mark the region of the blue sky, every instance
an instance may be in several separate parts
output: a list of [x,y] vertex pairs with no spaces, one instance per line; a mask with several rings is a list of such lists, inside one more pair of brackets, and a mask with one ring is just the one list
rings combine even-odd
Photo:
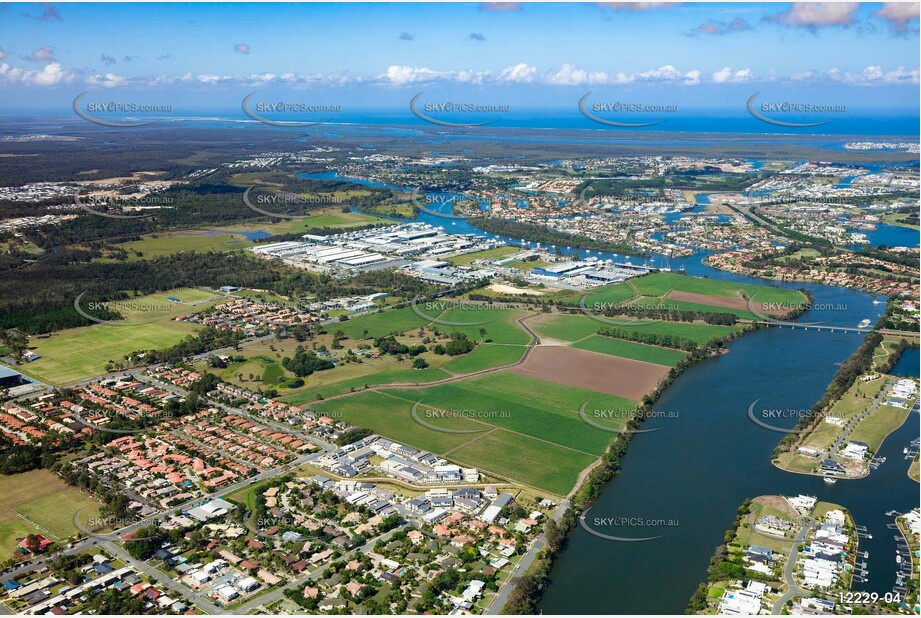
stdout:
[[778,98],[799,97],[858,107],[898,107],[917,111],[919,83],[918,3],[745,3],[345,4],[44,4],[0,4],[0,109],[64,108],[82,91],[115,100],[170,103],[179,108],[220,110],[239,107],[240,97],[256,89],[265,100],[285,97],[357,107],[398,107],[421,89],[435,96],[475,102],[492,101],[522,106],[565,106],[589,90],[603,98],[624,97],[656,103],[680,102],[686,107],[718,107],[725,101],[761,90]]

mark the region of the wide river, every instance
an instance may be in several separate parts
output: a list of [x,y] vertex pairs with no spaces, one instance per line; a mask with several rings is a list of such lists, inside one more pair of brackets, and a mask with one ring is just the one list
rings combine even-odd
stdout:
[[[748,418],[748,407],[757,400],[755,410],[807,411],[820,399],[839,366],[863,341],[864,335],[772,327],[750,333],[728,345],[728,353],[701,362],[686,370],[657,402],[654,415],[641,428],[662,430],[636,435],[622,463],[622,469],[591,508],[589,523],[597,518],[633,518],[633,525],[603,528],[602,533],[625,538],[660,537],[644,542],[608,541],[577,527],[553,567],[550,584],[539,605],[542,614],[682,614],[696,586],[705,579],[709,560],[745,499],[767,494],[810,495],[848,508],[859,526],[866,526],[872,538],[861,538],[859,552],[867,551],[867,582],[855,583],[854,588],[883,594],[892,590],[896,579],[896,544],[887,511],[905,512],[919,505],[919,486],[907,476],[908,463],[901,450],[920,434],[919,415],[913,412],[905,424],[887,438],[879,454],[888,459],[866,479],[827,484],[820,478],[784,472],[771,465],[770,454],[784,434],[759,427]],[[780,284],[811,291],[816,307],[798,320],[853,327],[866,318],[875,322],[886,306],[863,292],[811,284]],[[772,285],[778,283],[720,272],[701,263],[707,252],[690,257],[632,260],[717,279]],[[461,220],[449,220],[421,212],[416,220],[445,227],[447,231],[493,237]],[[918,376],[918,356],[912,352],[897,369]],[[792,413],[771,422],[780,427],[793,427],[799,419]],[[593,251],[592,256],[623,261],[624,257]],[[313,179],[333,179],[335,173],[302,175]],[[650,526],[635,525],[635,519],[649,520]],[[502,239],[520,244],[520,239]]]

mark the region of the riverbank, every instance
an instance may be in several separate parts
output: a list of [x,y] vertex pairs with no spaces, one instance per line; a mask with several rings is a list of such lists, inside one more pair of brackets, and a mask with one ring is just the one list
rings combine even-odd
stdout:
[[[724,544],[720,545],[711,559],[706,581],[700,584],[688,604],[687,613],[706,615],[729,613],[738,614],[779,613],[790,610],[793,598],[806,597],[801,606],[830,612],[838,598],[838,594],[849,590],[856,560],[858,540],[853,518],[842,505],[818,501],[809,496],[788,497],[769,495],[745,501],[739,509],[732,527],[726,532]],[[805,564],[837,553],[844,559],[826,573]],[[822,589],[822,593],[813,592],[816,587]]]
[[562,517],[560,523],[548,521],[548,533],[561,536],[558,542],[538,556],[526,572],[514,582],[510,582],[514,587],[505,606],[501,610],[501,614],[534,614],[540,598],[548,582],[555,558],[563,547],[568,536],[575,528],[576,518],[582,516],[587,507],[600,495],[603,487],[617,476],[622,461],[632,440],[640,430],[644,420],[651,417],[654,404],[684,370],[707,358],[720,355],[724,352],[724,345],[747,333],[758,330],[757,326],[749,324],[724,336],[699,346],[674,366],[654,390],[643,397],[642,405],[627,423],[624,432],[618,434],[599,459],[586,469],[580,477],[580,482],[568,496],[571,506]]
[[[807,412],[799,411],[800,422],[778,445],[772,458],[773,465],[787,472],[846,480],[866,478],[874,467],[874,459],[886,437],[903,425],[917,399],[917,383],[908,392],[909,380],[887,375],[907,346],[905,340],[900,341],[895,349],[889,350],[890,341],[877,333],[869,333],[861,346],[842,366],[829,386],[824,398]],[[762,414],[777,412],[795,414],[788,410],[770,410]]]

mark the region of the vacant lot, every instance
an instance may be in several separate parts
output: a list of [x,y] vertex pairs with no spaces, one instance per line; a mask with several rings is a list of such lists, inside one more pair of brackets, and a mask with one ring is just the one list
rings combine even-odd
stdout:
[[[520,326],[516,320],[528,314],[526,311],[478,304],[464,304],[444,310],[438,317],[439,322],[433,322],[430,326],[446,333],[459,332],[464,334],[470,339],[477,342],[490,342],[500,344],[527,344],[531,338]],[[448,325],[444,322],[460,323],[465,325]]]
[[73,523],[76,512],[81,511],[80,519],[84,519],[98,515],[98,502],[68,485],[56,475],[48,470],[36,470],[0,478],[0,494],[3,498],[0,508],[0,550],[7,556],[17,547],[19,539],[31,533],[37,533],[53,539],[64,539],[79,532]]
[[529,321],[529,325],[543,338],[550,338],[570,342],[576,341],[596,334],[605,324],[583,315],[557,314],[543,314]]
[[688,292],[700,295],[733,298],[752,298],[761,303],[785,303],[789,305],[806,302],[803,294],[796,290],[778,288],[687,276],[668,272],[661,272],[629,280],[642,295],[662,297],[670,291]]
[[900,427],[908,417],[910,409],[887,405],[880,405],[874,413],[860,421],[850,435],[848,440],[865,442],[869,447],[870,451],[876,453],[888,435]]
[[417,329],[430,321],[413,312],[411,308],[407,307],[360,316],[325,327],[331,334],[338,330],[342,330],[346,336],[356,341],[375,338]]
[[614,395],[637,401],[645,394],[653,390],[669,370],[665,366],[570,348],[569,347],[537,347],[523,364],[510,370],[517,373],[556,383]]
[[492,260],[499,259],[520,252],[521,248],[509,246],[505,246],[495,248],[448,258],[446,261],[458,266],[464,266],[469,265],[476,260]]
[[666,335],[685,338],[700,344],[705,344],[715,339],[723,337],[739,327],[720,326],[694,323],[670,322],[654,322],[640,325],[618,326],[610,327],[620,330],[639,333]]

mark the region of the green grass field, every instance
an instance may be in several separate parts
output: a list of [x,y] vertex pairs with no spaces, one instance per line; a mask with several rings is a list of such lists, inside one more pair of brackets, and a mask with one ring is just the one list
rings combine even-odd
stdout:
[[694,277],[667,272],[660,272],[629,280],[643,296],[650,296],[661,297],[671,290],[675,290],[720,297],[741,298],[740,291],[761,303],[786,303],[793,304],[805,302],[805,297],[799,292],[794,290]]
[[585,304],[591,311],[597,307],[603,309],[605,305],[609,305],[626,302],[636,297],[638,293],[627,283],[618,283],[620,284],[607,285],[593,288],[585,300]]
[[470,265],[474,260],[498,259],[520,252],[520,248],[509,246],[503,246],[472,253],[447,258],[446,261],[458,266],[465,266]]
[[[280,399],[294,405],[306,405],[317,401],[317,394],[329,397],[353,391],[362,391],[365,385],[372,386],[397,383],[427,383],[451,377],[450,374],[438,368],[431,367],[419,370],[406,368],[402,370],[373,373],[339,381],[325,383],[320,385],[299,390],[290,394],[282,394]],[[322,372],[313,375],[321,376]],[[312,374],[308,379],[313,378]]]
[[[22,372],[30,376],[55,385],[66,384],[104,373],[108,360],[121,360],[126,354],[140,350],[163,348],[177,343],[186,336],[200,329],[200,325],[173,321],[176,316],[201,310],[222,298],[218,295],[195,289],[178,289],[130,299],[131,303],[139,303],[142,310],[123,309],[119,311],[125,319],[113,324],[101,324],[58,331],[46,337],[42,336],[30,338],[30,345],[41,358],[22,367]],[[183,303],[172,303],[165,301],[168,296],[178,297]]]
[[453,374],[465,374],[484,369],[508,365],[518,360],[524,354],[525,346],[494,344],[480,344],[470,353],[457,357],[445,364],[440,368]]
[[673,311],[683,311],[709,313],[727,313],[735,315],[739,318],[751,320],[762,318],[751,312],[746,310],[721,307],[699,303],[677,300],[670,298],[662,299],[654,297],[643,297],[635,302],[638,307],[644,309],[659,309]]
[[669,366],[674,366],[688,355],[682,351],[637,343],[595,335],[582,340],[572,346],[580,349]]
[[572,342],[594,335],[605,325],[598,321],[583,315],[555,314],[546,314],[532,320],[529,324],[539,336],[549,338]]
[[874,413],[859,422],[849,437],[849,441],[861,441],[869,445],[870,451],[876,453],[888,435],[900,427],[908,417],[910,409],[886,405],[880,405]]
[[[564,494],[571,489],[579,473],[601,453],[615,434],[591,426],[579,418],[578,410],[583,403],[591,401],[591,410],[603,409],[632,411],[637,404],[629,400],[504,372],[497,372],[471,379],[419,389],[387,389],[379,392],[367,391],[332,401],[314,403],[309,407],[316,412],[340,415],[336,417],[385,436],[553,493]],[[476,433],[452,434],[431,429],[413,420],[411,410],[415,402],[420,402],[416,412],[428,424],[449,429],[479,429],[490,430]],[[626,417],[606,422],[616,428],[623,427]],[[430,414],[432,410],[445,410],[452,413],[445,417]]]
[[566,495],[574,484],[580,472],[594,461],[593,457],[513,434],[496,431],[472,440],[460,448],[450,453],[450,457],[460,463],[475,466],[482,470],[506,477],[561,496]]
[[[413,312],[411,308],[407,307],[399,309],[387,310],[380,313],[372,313],[327,326],[326,329],[331,333],[341,329],[351,340],[360,341],[364,339],[364,331],[368,330],[368,338],[382,337],[390,334],[416,330],[420,327],[426,325],[430,321]],[[421,313],[428,313],[423,308]]]
[[0,477],[0,494],[3,498],[0,508],[0,548],[8,555],[16,549],[19,539],[31,533],[37,533],[53,539],[64,539],[79,532],[74,525],[74,516],[79,512],[81,521],[97,516],[100,503],[70,486],[49,470],[34,470],[28,472]]
[[656,322],[635,326],[617,326],[613,328],[639,333],[651,333],[681,337],[703,344],[726,335],[741,327],[734,327],[692,323],[670,322]]
[[[510,310],[498,307],[490,307],[486,305],[464,305],[460,307],[448,309],[438,316],[439,321],[448,322],[467,323],[471,326],[447,325],[433,321],[432,326],[443,332],[462,332],[470,339],[477,342],[486,341],[499,344],[513,344],[520,345],[527,344],[530,340],[530,336],[517,324],[517,319],[527,313],[520,310]],[[481,329],[486,332],[481,336]]]
[[614,328],[637,333],[651,333],[683,337],[702,344],[721,337],[741,327],[720,326],[696,323],[672,322],[650,322],[638,321],[638,325],[609,325],[584,315],[556,314],[541,316],[531,322],[531,326],[540,336],[572,342],[597,334],[601,328]]
[[[245,249],[256,244],[246,239],[246,233],[265,232],[272,235],[291,233],[308,233],[312,228],[327,227],[353,227],[375,223],[384,222],[384,219],[354,212],[343,213],[336,209],[327,209],[307,218],[287,220],[277,223],[251,223],[219,228],[160,233],[144,236],[141,240],[122,243],[117,246],[130,254],[129,259],[157,257],[183,251],[224,251]],[[241,200],[239,208],[245,208]]]

